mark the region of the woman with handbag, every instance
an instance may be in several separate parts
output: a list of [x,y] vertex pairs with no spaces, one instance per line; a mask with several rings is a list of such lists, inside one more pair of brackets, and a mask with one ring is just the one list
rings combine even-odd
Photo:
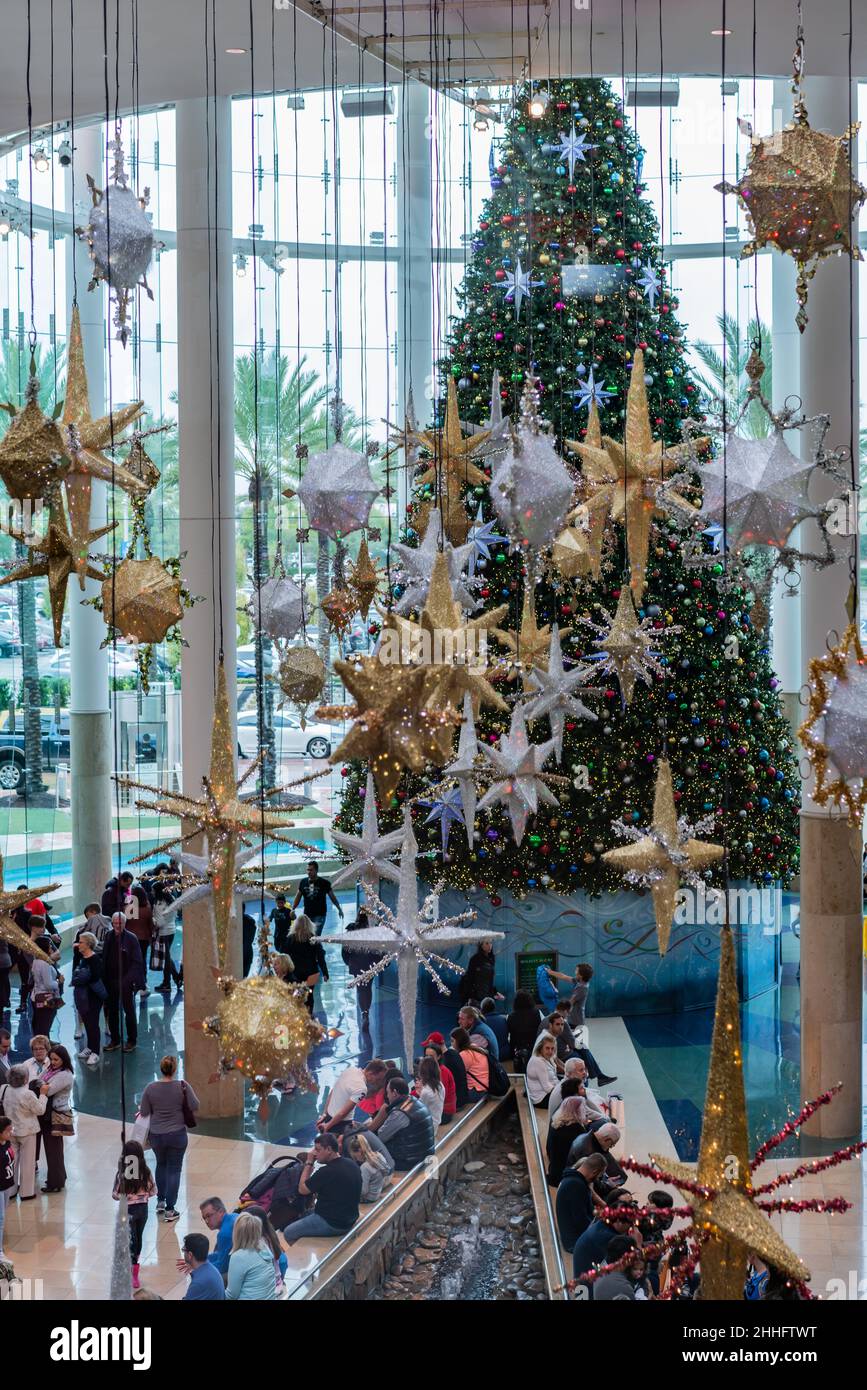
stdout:
[[49,1036],[58,1010],[63,1004],[61,993],[62,977],[53,965],[44,960],[33,958],[30,968],[30,994],[32,1005],[32,1027],[34,1034],[43,1034]]
[[93,933],[85,931],[79,936],[77,944],[77,960],[71,979],[73,985],[75,1005],[84,1027],[86,1044],[80,1055],[89,1066],[97,1066],[100,1060],[101,1042],[100,1013],[109,994],[103,979],[102,959],[97,950],[97,938]]
[[288,942],[289,952],[294,963],[293,982],[308,985],[309,992],[306,1001],[309,1012],[313,1015],[315,987],[323,980],[327,981],[329,977],[323,948],[317,938],[314,923],[304,914],[300,914],[294,921]]
[[74,1131],[71,1104],[71,1095],[74,1077],[72,1061],[66,1048],[58,1044],[51,1048],[48,1067],[41,1077],[40,1095],[47,1098],[48,1103],[40,1124],[47,1167],[46,1183],[41,1189],[43,1193],[56,1193],[62,1191],[66,1183],[66,1172],[64,1160],[64,1139],[73,1135]]
[[40,1131],[39,1119],[47,1107],[47,1097],[33,1092],[28,1085],[27,1073],[23,1066],[15,1065],[10,1069],[8,1083],[0,1088],[0,1108],[12,1122],[15,1164],[14,1183],[19,1199],[23,1201],[35,1199],[37,1141]]
[[168,1224],[177,1221],[179,1217],[176,1205],[184,1156],[188,1145],[187,1130],[196,1126],[195,1112],[200,1106],[194,1090],[184,1081],[176,1078],[178,1058],[168,1054],[160,1062],[161,1078],[147,1086],[143,1092],[139,1108],[140,1117],[149,1120],[149,1143],[156,1157],[157,1212]]

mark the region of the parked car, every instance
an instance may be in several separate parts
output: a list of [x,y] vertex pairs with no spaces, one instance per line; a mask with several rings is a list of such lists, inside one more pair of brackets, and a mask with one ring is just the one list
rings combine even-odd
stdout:
[[[237,679],[256,679],[256,651],[255,644],[249,643],[238,647],[236,654]],[[274,668],[273,655],[270,644],[266,644],[263,653],[263,672],[270,674]]]
[[[275,746],[278,756],[298,755],[321,759],[327,758],[331,752],[331,730],[329,726],[310,722],[302,730],[300,720],[284,711],[276,711],[273,719]],[[237,724],[239,757],[254,758],[259,750],[258,714],[254,709],[239,714]]]
[[[18,791],[24,779],[26,764],[23,712],[16,715],[15,730],[6,727],[0,731],[0,791]],[[68,711],[62,711],[59,724],[53,715],[41,714],[43,766],[47,770],[54,770],[59,759],[68,759],[70,755],[70,728]]]

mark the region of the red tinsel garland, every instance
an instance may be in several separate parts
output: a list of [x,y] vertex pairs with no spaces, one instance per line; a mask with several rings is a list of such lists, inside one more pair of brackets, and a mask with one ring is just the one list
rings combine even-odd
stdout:
[[711,1200],[716,1194],[716,1190],[696,1183],[688,1182],[680,1178],[676,1180],[662,1169],[652,1164],[643,1164],[631,1157],[618,1159],[622,1168],[657,1182],[664,1182],[668,1184],[690,1192],[703,1201]]
[[832,1214],[840,1214],[850,1209],[852,1204],[842,1197],[829,1198],[787,1199],[780,1199],[773,1201],[756,1201],[755,1205],[760,1209],[766,1212],[793,1212],[797,1214],[807,1211],[813,1211]]
[[796,1118],[787,1122],[778,1132],[770,1137],[757,1151],[751,1162],[751,1170],[754,1171],[764,1160],[768,1153],[794,1134],[806,1123],[819,1108],[830,1103],[835,1096],[842,1088],[842,1082],[836,1085],[818,1097],[806,1104]]
[[754,1197],[769,1193],[781,1186],[790,1184],[802,1177],[816,1174],[848,1161],[865,1150],[867,1141],[861,1141],[836,1151],[826,1157],[801,1165],[790,1172],[781,1174],[771,1181],[754,1189]]

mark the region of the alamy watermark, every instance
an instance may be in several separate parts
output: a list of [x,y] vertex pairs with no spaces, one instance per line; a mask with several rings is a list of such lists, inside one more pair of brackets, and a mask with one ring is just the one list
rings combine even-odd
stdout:
[[27,544],[39,538],[44,531],[42,522],[45,506],[42,498],[31,499],[6,499],[0,506],[0,532],[16,536],[22,536]]
[[791,929],[797,928],[799,921],[799,905],[796,899],[787,902],[779,886],[759,887],[731,887],[727,890],[701,885],[697,887],[683,886],[678,890],[674,919],[675,924],[718,926],[728,923],[732,925],[761,927],[763,935],[770,936],[779,935],[787,926]]
[[487,668],[487,631],[471,628],[447,629],[431,628],[402,624],[399,630],[386,628],[382,633],[377,655],[383,665],[441,665],[446,666],[463,665],[476,668]]

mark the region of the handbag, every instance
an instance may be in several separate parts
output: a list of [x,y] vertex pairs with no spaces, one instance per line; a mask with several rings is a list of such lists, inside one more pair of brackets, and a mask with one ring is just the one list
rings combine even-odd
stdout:
[[192,1129],[197,1127],[197,1118],[189,1103],[186,1083],[181,1080],[182,1094],[182,1110],[184,1122],[187,1129]]
[[50,1135],[55,1138],[64,1138],[73,1137],[75,1132],[72,1110],[57,1110],[52,1108],[50,1127]]
[[49,991],[36,992],[33,997],[34,1008],[41,1009],[51,1008],[56,1009],[63,1007],[65,1001],[60,996]]
[[131,1136],[132,1140],[141,1144],[142,1148],[149,1148],[149,1118],[137,1113],[131,1131]]

